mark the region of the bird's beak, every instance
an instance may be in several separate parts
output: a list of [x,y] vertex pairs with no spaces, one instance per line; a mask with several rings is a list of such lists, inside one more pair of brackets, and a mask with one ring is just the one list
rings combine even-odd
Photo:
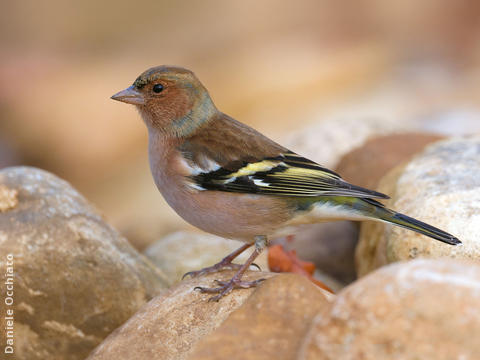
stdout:
[[111,96],[111,99],[123,102],[130,104],[139,105],[143,105],[145,104],[145,100],[142,94],[136,90],[134,86],[133,85]]

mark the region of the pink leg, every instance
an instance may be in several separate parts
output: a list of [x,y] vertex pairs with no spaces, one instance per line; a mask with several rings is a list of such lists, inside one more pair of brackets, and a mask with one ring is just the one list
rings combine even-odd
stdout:
[[249,267],[267,245],[267,240],[265,236],[257,236],[255,243],[255,249],[246,262],[242,265],[234,276],[228,281],[222,281],[216,280],[216,283],[220,285],[219,287],[215,288],[195,287],[195,290],[199,290],[203,293],[217,293],[219,294],[209,299],[209,301],[218,301],[224,296],[231,292],[233,289],[244,288],[248,288],[257,286],[261,281],[266,279],[260,279],[253,281],[241,281],[241,279],[244,274]]
[[[183,280],[187,276],[195,277],[201,275],[212,273],[220,271],[224,269],[240,269],[242,265],[232,263],[232,261],[247,249],[253,245],[248,243],[241,246],[241,247],[225,257],[218,263],[212,266],[204,268],[200,270],[196,271],[191,271],[184,274],[182,278]],[[256,266],[260,270],[257,264],[250,264]]]

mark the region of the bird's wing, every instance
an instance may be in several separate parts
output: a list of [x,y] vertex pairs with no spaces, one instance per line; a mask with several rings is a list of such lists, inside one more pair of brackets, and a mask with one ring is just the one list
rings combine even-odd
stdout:
[[350,184],[342,179],[338,174],[281,146],[250,127],[222,114],[215,123],[201,129],[181,145],[178,149],[192,170],[190,180],[193,187],[199,190],[211,190],[284,196],[314,197],[319,196],[346,196],[364,198],[389,198],[386,195]]
[[234,166],[216,167],[210,171],[197,173],[191,176],[196,188],[200,189],[244,193],[265,194],[279,196],[314,197],[321,196],[343,196],[365,198],[388,198],[388,196],[381,193],[350,184],[342,179],[338,174],[312,161],[291,152],[287,152],[274,157],[268,157],[256,162],[245,162]]

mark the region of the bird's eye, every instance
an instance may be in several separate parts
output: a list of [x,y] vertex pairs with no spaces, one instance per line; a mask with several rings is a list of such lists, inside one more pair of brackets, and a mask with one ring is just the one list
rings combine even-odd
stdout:
[[161,84],[155,84],[152,89],[153,89],[153,92],[158,93],[162,92],[164,90],[164,86]]

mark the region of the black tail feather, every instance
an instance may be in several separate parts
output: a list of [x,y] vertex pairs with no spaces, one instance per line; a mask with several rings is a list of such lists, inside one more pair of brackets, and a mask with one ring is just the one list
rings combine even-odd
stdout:
[[393,223],[397,225],[417,232],[435,239],[451,245],[457,245],[462,243],[459,239],[448,233],[423,222],[402,214],[398,213],[394,213],[394,215],[385,220]]

